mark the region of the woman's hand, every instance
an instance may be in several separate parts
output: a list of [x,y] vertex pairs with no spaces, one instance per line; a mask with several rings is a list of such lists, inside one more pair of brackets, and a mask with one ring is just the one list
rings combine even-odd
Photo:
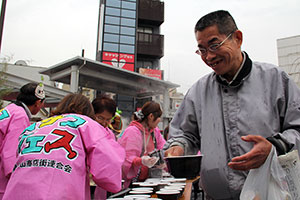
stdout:
[[153,157],[145,156],[140,157],[142,158],[142,164],[148,167],[149,168],[153,167],[159,159],[158,157]]

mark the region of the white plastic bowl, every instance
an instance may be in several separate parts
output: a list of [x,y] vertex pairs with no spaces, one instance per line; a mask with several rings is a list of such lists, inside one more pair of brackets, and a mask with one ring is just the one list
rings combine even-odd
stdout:
[[141,195],[146,194],[150,194],[150,195],[154,192],[152,190],[148,190],[136,191],[133,190],[129,192],[129,194],[134,195],[138,195],[143,194]]
[[146,199],[151,197],[151,195],[128,195],[124,196],[124,199]]
[[150,190],[152,191],[154,189],[151,187],[135,187],[137,188],[132,188],[132,191],[144,191],[147,190],[145,191]]

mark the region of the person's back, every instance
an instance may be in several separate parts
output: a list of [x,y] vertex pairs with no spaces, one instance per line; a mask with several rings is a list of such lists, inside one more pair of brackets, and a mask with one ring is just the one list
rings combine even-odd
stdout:
[[[0,199],[2,199],[10,174],[12,171],[16,158],[16,154],[18,139],[18,137],[25,128],[30,125],[29,119],[24,109],[21,107],[14,104],[10,104],[0,111],[0,150],[1,154],[0,165]],[[13,125],[17,123],[19,125]]]
[[16,102],[10,104],[0,111],[0,153],[1,151],[0,160],[0,199],[2,199],[5,189],[16,160],[16,152],[17,148],[18,138],[24,129],[30,125],[30,118],[32,114],[36,114],[40,109],[43,105],[45,97],[45,93],[43,89],[43,85],[35,83],[28,83],[21,87],[20,92],[17,97]]

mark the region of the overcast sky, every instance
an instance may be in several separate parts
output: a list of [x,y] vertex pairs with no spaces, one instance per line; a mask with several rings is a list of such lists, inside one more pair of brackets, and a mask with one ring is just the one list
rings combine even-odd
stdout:
[[[209,12],[221,9],[228,10],[235,19],[238,27],[243,33],[244,38],[242,49],[246,51],[252,60],[278,64],[276,39],[300,35],[300,0],[190,0],[165,0],[165,21],[162,26],[161,31],[165,38],[165,55],[162,60],[161,67],[165,72],[165,80],[181,85],[179,91],[185,93],[189,87],[201,77],[211,71],[202,61],[200,57],[194,53],[197,46],[194,35],[193,28],[198,19]],[[96,50],[96,41],[99,0],[8,0],[7,4],[1,51],[1,57],[7,56],[12,57],[11,63],[20,60],[25,60],[31,65],[36,66],[49,67],[70,58],[81,55],[81,49],[85,49],[85,57],[95,60]]]

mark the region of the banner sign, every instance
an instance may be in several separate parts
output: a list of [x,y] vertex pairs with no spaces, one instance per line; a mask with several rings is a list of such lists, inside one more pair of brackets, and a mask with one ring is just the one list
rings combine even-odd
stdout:
[[134,71],[134,54],[125,54],[119,53],[121,54],[114,52],[103,52],[102,57],[103,63],[105,63],[113,66],[116,67],[124,69],[131,71]]
[[151,69],[139,68],[139,73],[147,76],[157,78],[161,80],[162,80],[162,70]]

